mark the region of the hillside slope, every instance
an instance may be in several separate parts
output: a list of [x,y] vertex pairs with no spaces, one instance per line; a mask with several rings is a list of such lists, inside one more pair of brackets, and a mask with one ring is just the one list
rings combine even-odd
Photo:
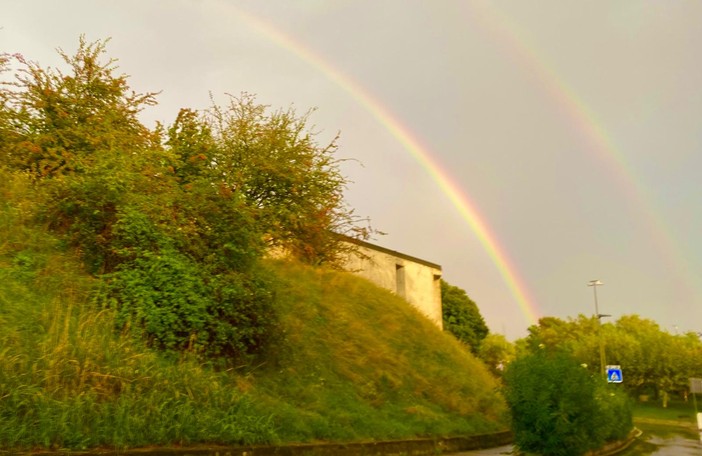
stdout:
[[[482,364],[451,336],[442,332],[405,301],[352,274],[280,262],[269,266],[281,282],[281,292],[278,298],[281,322],[282,337],[269,357],[269,363],[253,374],[256,385],[276,397],[272,402],[278,411],[278,422],[290,439],[374,439],[404,438],[409,436],[454,435],[486,432],[506,428],[504,420],[505,406],[496,391],[497,383]],[[300,422],[300,413],[309,418]]]
[[506,428],[506,408],[494,381],[482,364],[449,335],[443,333],[401,299],[353,275],[279,261],[263,264],[277,284],[278,332],[272,344],[261,358],[233,369],[218,370],[191,354],[171,355],[151,350],[130,331],[115,332],[113,310],[96,308],[92,297],[100,282],[84,273],[78,258],[41,227],[25,226],[22,207],[6,205],[0,208],[0,426],[0,448],[81,448],[210,443],[235,444],[376,440],[483,433]]

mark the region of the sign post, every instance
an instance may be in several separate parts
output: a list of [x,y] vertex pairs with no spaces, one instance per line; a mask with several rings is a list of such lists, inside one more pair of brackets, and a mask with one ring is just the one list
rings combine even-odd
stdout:
[[608,365],[606,369],[608,383],[622,383],[623,381],[622,370],[620,365]]
[[697,425],[699,433],[700,439],[701,444],[702,442],[702,413],[698,412],[696,398],[696,394],[702,394],[702,378],[690,378],[690,390],[693,395],[693,400],[697,421]]

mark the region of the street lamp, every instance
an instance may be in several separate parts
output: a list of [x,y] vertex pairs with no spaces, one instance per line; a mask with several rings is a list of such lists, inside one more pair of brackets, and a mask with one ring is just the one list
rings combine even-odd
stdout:
[[593,287],[596,315],[598,322],[598,336],[600,357],[601,373],[605,377],[605,353],[603,340],[601,334],[601,318],[612,316],[607,314],[600,314],[599,312],[597,296],[597,287],[604,284],[599,280],[592,280],[588,282],[588,286]]

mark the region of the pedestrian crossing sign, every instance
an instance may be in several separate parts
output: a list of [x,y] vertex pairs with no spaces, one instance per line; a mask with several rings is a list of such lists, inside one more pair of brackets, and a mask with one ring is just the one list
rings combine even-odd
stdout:
[[622,383],[623,379],[622,374],[622,368],[618,365],[607,365],[607,381],[610,383]]

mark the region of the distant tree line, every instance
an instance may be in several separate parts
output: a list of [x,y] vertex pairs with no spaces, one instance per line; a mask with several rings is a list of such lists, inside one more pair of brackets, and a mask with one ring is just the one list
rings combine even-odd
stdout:
[[444,330],[450,333],[466,346],[471,352],[484,362],[493,375],[501,377],[505,367],[515,358],[515,346],[506,339],[503,334],[491,333],[477,305],[469,296],[465,290],[453,285],[442,279],[440,283],[441,289],[443,325]]
[[570,353],[593,374],[600,374],[600,341],[604,348],[604,360],[606,365],[621,365],[624,380],[620,387],[634,398],[647,398],[659,400],[664,407],[671,396],[686,400],[689,393],[689,378],[702,378],[702,340],[697,333],[672,334],[662,329],[656,322],[633,315],[623,316],[613,323],[600,324],[596,318],[581,315],[576,318],[565,320],[553,317],[540,318],[539,324],[530,327],[528,336],[517,343],[520,353],[532,353],[542,350],[564,350]]

